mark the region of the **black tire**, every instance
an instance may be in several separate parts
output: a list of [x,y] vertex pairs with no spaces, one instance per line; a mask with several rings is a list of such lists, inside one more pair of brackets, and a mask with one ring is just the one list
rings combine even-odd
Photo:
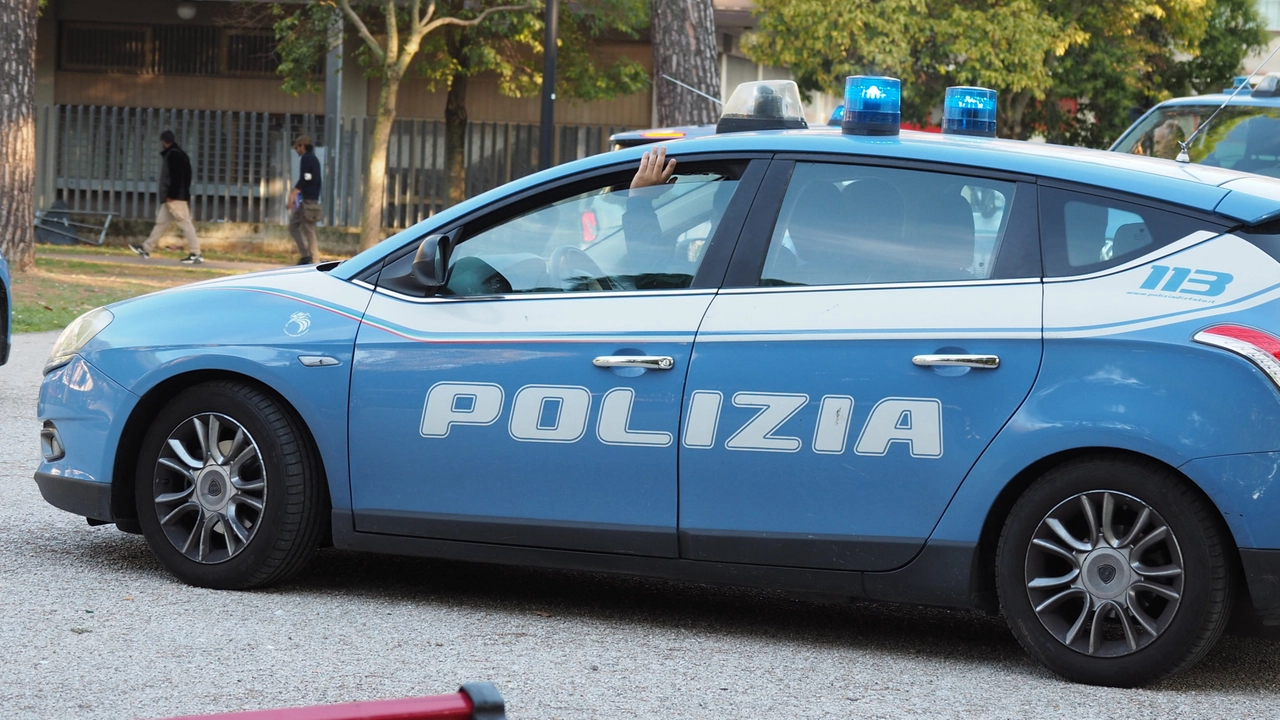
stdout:
[[204,383],[183,391],[160,410],[144,438],[138,458],[135,499],[140,525],[151,550],[166,568],[187,584],[218,589],[251,589],[276,584],[297,573],[312,556],[323,535],[328,499],[319,457],[299,418],[270,394],[245,383],[227,380]]
[[1184,477],[1163,466],[1115,454],[1073,461],[1048,471],[1023,494],[1010,513],[998,545],[996,574],[1001,608],[1008,625],[1024,648],[1052,671],[1074,682],[1118,687],[1135,687],[1159,681],[1192,666],[1213,647],[1228,623],[1235,587],[1230,537],[1213,507]]

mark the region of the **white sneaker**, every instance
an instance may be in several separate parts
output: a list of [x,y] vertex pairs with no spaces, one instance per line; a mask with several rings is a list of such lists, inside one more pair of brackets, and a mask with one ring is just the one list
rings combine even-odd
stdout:
[[188,256],[180,260],[181,263],[186,264],[198,264],[203,262],[203,258],[197,254],[189,254]]

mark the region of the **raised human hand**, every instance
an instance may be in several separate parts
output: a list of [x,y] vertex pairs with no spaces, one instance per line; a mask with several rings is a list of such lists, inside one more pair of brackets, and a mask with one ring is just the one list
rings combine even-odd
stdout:
[[666,148],[661,146],[652,151],[646,151],[642,156],[639,168],[631,183],[630,188],[635,189],[665,184],[672,177],[677,163],[674,158],[666,160]]

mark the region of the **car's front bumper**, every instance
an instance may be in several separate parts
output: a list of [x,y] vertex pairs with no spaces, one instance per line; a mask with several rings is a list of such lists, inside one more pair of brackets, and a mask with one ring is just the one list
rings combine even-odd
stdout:
[[35,480],[44,499],[55,507],[94,520],[113,522],[114,518],[111,506],[112,487],[110,483],[79,479],[45,472],[35,472]]
[[[110,522],[114,520],[112,508],[112,471],[124,421],[135,406],[138,398],[78,355],[64,366],[52,370],[45,376],[41,389],[37,413],[42,425],[42,449],[45,455],[34,476],[43,498],[53,506],[94,520]],[[57,438],[56,444],[45,443],[45,433]]]

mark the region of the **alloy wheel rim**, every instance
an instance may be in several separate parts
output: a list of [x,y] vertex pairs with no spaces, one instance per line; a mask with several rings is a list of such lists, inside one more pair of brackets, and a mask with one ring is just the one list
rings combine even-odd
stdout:
[[260,527],[266,499],[266,473],[260,450],[248,431],[231,417],[217,413],[204,413],[187,419],[173,430],[162,447],[156,466],[153,487],[154,508],[161,527],[172,546],[189,559],[202,564],[216,564],[233,558],[245,549]]
[[1175,534],[1158,512],[1136,497],[1113,491],[1092,491],[1075,495],[1059,503],[1040,521],[1028,546],[1025,567],[1026,589],[1032,607],[1043,626],[1061,643],[1076,652],[1095,657],[1117,657],[1134,653],[1149,645],[1167,629],[1181,604],[1184,582],[1183,559]]

